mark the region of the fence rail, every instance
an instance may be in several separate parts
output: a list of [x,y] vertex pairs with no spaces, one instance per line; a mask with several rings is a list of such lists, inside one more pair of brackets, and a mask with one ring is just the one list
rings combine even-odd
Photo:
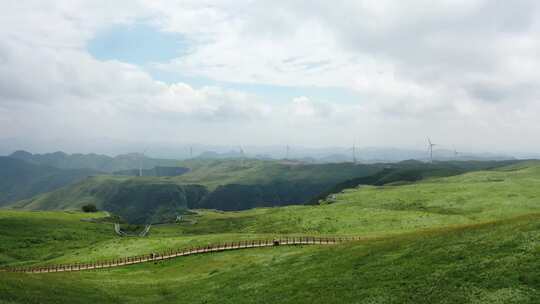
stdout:
[[305,236],[303,237],[290,237],[260,240],[248,240],[195,247],[193,248],[168,250],[158,253],[153,253],[144,255],[120,258],[109,260],[86,263],[81,263],[63,264],[40,266],[14,267],[1,268],[0,271],[8,272],[31,273],[42,273],[65,272],[110,268],[147,262],[165,260],[183,256],[213,252],[251,248],[279,246],[286,245],[330,245],[348,241],[360,240],[356,237],[315,237]]

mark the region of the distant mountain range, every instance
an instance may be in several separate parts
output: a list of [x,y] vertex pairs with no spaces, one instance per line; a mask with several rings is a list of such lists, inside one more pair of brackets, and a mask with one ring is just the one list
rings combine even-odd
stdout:
[[[391,148],[364,148],[362,149],[357,149],[355,154],[357,162],[366,163],[384,163],[399,162],[407,160],[416,160],[425,161],[429,160],[429,154],[425,151],[411,150]],[[351,162],[354,160],[352,150],[346,153],[337,148],[320,149],[309,149],[297,148],[297,150],[292,149],[288,158],[292,160],[297,160],[306,163],[336,163]],[[433,160],[444,161],[457,160],[461,161],[480,160],[484,161],[491,160],[511,160],[516,158],[509,155],[490,153],[463,153],[455,151],[442,149],[436,149],[433,152]],[[228,159],[251,158],[267,160],[276,159],[283,159],[287,156],[270,152],[269,154],[259,153],[262,151],[246,149],[245,153],[239,151],[232,150],[224,152],[208,151],[203,152],[196,157],[199,159]]]
[[25,151],[19,150],[8,156],[22,160],[32,164],[43,165],[64,169],[79,169],[83,168],[96,170],[111,173],[117,171],[135,169],[141,166],[145,169],[149,169],[160,166],[174,166],[179,162],[174,160],[150,158],[138,153],[125,154],[112,157],[106,155],[94,154],[68,154],[63,152],[59,152],[40,154],[35,154]]

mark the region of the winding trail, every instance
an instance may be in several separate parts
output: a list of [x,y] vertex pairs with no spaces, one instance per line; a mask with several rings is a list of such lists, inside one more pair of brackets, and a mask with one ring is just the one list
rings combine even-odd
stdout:
[[205,253],[226,251],[252,248],[281,246],[294,245],[332,245],[344,242],[360,240],[360,237],[334,238],[328,238],[304,236],[305,237],[291,237],[275,239],[259,240],[243,241],[226,243],[213,245],[201,246],[195,248],[183,249],[169,250],[159,253],[154,253],[143,255],[89,263],[60,264],[56,265],[38,266],[20,267],[2,268],[0,271],[7,272],[32,273],[44,273],[67,272],[111,268],[130,265],[171,259],[179,257]]

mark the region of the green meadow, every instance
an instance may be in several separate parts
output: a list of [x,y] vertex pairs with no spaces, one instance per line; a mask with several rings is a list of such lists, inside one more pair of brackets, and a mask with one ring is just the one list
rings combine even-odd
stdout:
[[335,246],[319,247],[311,246],[266,248],[193,256],[152,264],[143,264],[109,270],[52,274],[3,274],[0,278],[0,294],[5,303],[87,303],[91,301],[102,303],[147,303],[168,302],[211,303],[508,303],[538,303],[540,290],[540,216],[525,216],[495,223],[406,234],[399,236],[355,242]]
[[235,212],[201,210],[184,218],[181,223],[153,226],[147,238],[120,238],[115,235],[111,223],[101,221],[89,222],[88,217],[106,217],[104,213],[92,214],[57,211],[39,212],[0,210],[0,265],[4,266],[83,262],[149,253],[162,250],[245,239],[262,239],[288,235],[347,235],[362,236],[363,240],[332,246],[307,246],[260,248],[185,257],[157,263],[149,263],[111,269],[82,272],[46,274],[0,273],[0,303],[140,303],[173,302],[208,303],[540,303],[540,162],[530,162],[488,171],[480,171],[444,178],[431,178],[415,183],[380,186],[364,186],[345,190],[319,205],[260,208]]
[[238,212],[201,211],[196,215],[188,216],[196,225],[185,224],[181,229],[186,233],[238,232],[251,233],[289,233],[351,235],[383,235],[427,229],[492,221],[532,213],[540,212],[540,162],[531,162],[490,171],[481,171],[445,178],[434,178],[411,184],[395,186],[361,186],[356,189],[348,189],[336,195],[333,202],[325,202],[316,206],[291,206],[276,208],[260,208]]

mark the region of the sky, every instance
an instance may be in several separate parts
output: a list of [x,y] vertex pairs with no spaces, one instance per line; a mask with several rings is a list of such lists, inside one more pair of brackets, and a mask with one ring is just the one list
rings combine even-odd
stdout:
[[38,151],[105,152],[120,144],[161,145],[203,144],[228,146],[251,145],[257,146],[292,145],[312,147],[345,146],[370,147],[374,146],[425,149],[427,136],[441,146],[470,151],[540,151],[540,122],[540,1],[430,0],[390,1],[386,0],[298,1],[294,0],[254,1],[156,0],[74,1],[8,0],[0,2],[0,144],[33,148]]

